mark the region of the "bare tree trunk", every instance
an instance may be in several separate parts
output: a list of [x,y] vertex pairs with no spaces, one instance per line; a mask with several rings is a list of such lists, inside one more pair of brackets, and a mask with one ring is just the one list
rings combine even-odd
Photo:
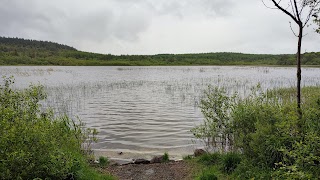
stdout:
[[302,118],[301,101],[301,48],[303,32],[303,26],[302,22],[299,22],[299,28],[298,43],[297,60],[297,110],[300,121]]

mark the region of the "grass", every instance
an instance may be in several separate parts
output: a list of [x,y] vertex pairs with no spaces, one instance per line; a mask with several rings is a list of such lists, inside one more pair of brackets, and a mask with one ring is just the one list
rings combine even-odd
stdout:
[[109,165],[109,159],[106,157],[100,156],[99,159],[99,163],[100,167],[107,167],[105,166]]
[[169,160],[169,156],[168,152],[165,152],[162,159],[162,162],[169,162],[170,158]]
[[194,158],[189,157],[189,158],[184,161],[186,161],[190,163],[192,167],[193,167],[192,172],[194,175],[194,179],[199,180],[204,180],[225,179],[231,179],[231,175],[230,175],[222,170],[224,168],[223,164],[223,160],[225,157],[225,155],[217,153],[208,153],[201,156]]
[[87,167],[82,170],[82,171],[79,179],[84,180],[115,180],[117,179],[109,174],[106,174],[97,170],[97,168]]

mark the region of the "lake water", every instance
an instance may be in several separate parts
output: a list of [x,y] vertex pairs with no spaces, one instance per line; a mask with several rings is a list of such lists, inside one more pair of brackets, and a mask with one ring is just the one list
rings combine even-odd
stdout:
[[[164,67],[87,67],[35,66],[1,66],[0,75],[15,76],[15,86],[22,88],[26,87],[31,83],[40,83],[45,86],[48,96],[45,106],[50,106],[58,113],[66,113],[72,117],[78,116],[89,127],[95,128],[99,131],[98,142],[94,146],[96,152],[113,156],[117,156],[117,152],[123,152],[129,156],[136,156],[140,154],[162,154],[167,151],[172,155],[182,155],[191,153],[198,144],[192,140],[190,129],[202,122],[202,116],[198,106],[204,90],[210,85],[224,87],[230,92],[238,92],[242,95],[248,94],[251,88],[259,83],[263,89],[278,87],[290,87],[296,85],[296,69],[289,67],[209,66],[186,66]],[[320,68],[302,68],[302,82],[304,86],[311,85],[320,85]]]

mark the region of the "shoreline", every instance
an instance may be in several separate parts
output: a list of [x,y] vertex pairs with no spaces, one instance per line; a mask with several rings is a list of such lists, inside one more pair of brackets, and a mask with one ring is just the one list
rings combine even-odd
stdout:
[[124,151],[120,151],[116,149],[115,150],[97,149],[93,149],[95,159],[99,159],[100,156],[106,157],[110,160],[115,162],[121,165],[126,164],[132,163],[136,159],[142,159],[151,160],[153,157],[163,155],[164,153],[168,153],[169,157],[169,159],[175,161],[179,161],[183,160],[183,157],[193,154],[193,151],[183,151],[185,152],[179,151],[170,150],[168,151],[128,151],[130,150]]

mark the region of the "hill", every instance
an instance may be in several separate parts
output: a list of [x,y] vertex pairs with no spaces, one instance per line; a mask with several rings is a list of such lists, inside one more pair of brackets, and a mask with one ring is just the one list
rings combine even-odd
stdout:
[[[79,51],[72,47],[66,45],[45,41],[30,40],[19,38],[14,38],[0,37],[0,65],[58,65],[89,66],[108,66],[112,65],[125,66],[137,65],[137,66],[160,65],[295,65],[295,56],[292,54],[274,55],[266,54],[254,54],[232,53],[228,52],[216,53],[186,54],[168,54],[146,55],[120,55],[102,54]],[[315,53],[304,53],[302,63],[304,65],[320,65],[320,52]]]

